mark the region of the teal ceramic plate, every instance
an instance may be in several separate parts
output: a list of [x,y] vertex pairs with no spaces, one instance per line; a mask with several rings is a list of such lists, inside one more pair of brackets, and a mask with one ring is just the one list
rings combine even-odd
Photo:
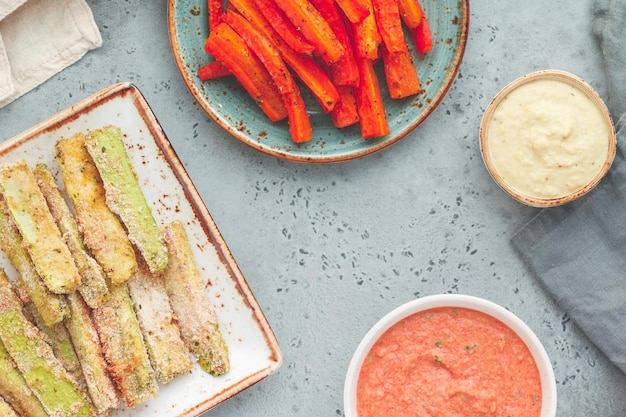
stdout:
[[313,140],[304,144],[296,145],[291,140],[286,122],[272,123],[231,76],[202,83],[197,77],[197,69],[213,59],[204,50],[204,41],[207,36],[206,0],[168,0],[168,20],[169,34],[174,58],[186,84],[194,97],[212,119],[237,139],[258,150],[276,157],[292,161],[316,163],[338,162],[357,158],[374,153],[395,143],[412,131],[429,116],[442,100],[455,78],[463,57],[469,26],[469,0],[422,0],[422,4],[431,26],[434,45],[432,53],[419,57],[413,48],[413,56],[424,92],[410,98],[399,100],[389,99],[381,72],[379,78],[391,131],[388,136],[366,140],[361,137],[359,126],[354,126],[340,130],[334,127],[329,115],[325,114],[303,87],[303,91],[313,128]]

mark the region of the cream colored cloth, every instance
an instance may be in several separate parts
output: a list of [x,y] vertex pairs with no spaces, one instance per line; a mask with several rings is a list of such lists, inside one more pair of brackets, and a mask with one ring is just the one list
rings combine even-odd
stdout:
[[89,51],[102,45],[102,39],[91,10],[84,0],[0,0],[0,108],[8,104],[83,57]]

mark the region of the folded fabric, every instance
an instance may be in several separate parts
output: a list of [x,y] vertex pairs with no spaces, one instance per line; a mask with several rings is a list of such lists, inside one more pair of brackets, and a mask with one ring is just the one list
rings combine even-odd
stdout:
[[0,22],[0,107],[6,105],[42,83],[60,71],[79,60],[87,52],[102,45],[102,39],[90,9],[84,0],[29,0],[20,2],[16,0],[0,0],[0,16],[7,14]]
[[593,11],[593,31],[603,55],[609,92],[609,108],[616,123],[618,146],[616,158],[608,174],[592,192],[578,201],[556,208],[544,209],[515,235],[511,242],[531,271],[560,306],[577,324],[589,338],[613,363],[626,373],[626,273],[626,162],[624,158],[626,151],[626,55],[626,0],[595,0]]
[[26,0],[0,0],[0,21],[10,14],[24,3],[25,3]]

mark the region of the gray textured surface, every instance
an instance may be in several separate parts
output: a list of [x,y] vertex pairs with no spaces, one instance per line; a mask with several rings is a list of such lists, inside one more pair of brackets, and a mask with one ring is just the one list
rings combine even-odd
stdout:
[[478,147],[478,129],[482,112],[499,89],[518,76],[537,69],[558,68],[580,75],[606,97],[606,82],[597,45],[592,37],[590,22],[592,0],[471,1],[470,35],[459,77],[440,106],[413,134],[381,153],[342,164],[315,166],[290,163],[261,154],[229,137],[206,116],[188,92],[173,62],[167,33],[166,1],[90,0],[105,45],[0,112],[0,140],[4,141],[100,89],[119,81],[131,81],[143,92],[200,192],[275,331],[284,353],[284,363],[279,372],[208,412],[206,416],[342,416],[343,379],[353,351],[369,327],[390,309],[419,296],[445,292],[475,294],[503,305],[525,320],[543,341],[554,365],[559,395],[558,416],[623,416],[626,412],[626,376],[609,362],[542,290],[517,257],[509,243],[510,237],[537,212],[510,199],[494,184],[484,167]]

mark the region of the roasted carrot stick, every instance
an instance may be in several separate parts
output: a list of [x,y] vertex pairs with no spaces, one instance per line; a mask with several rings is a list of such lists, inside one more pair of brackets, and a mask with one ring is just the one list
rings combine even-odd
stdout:
[[311,3],[319,10],[321,15],[328,23],[342,45],[345,51],[344,55],[334,64],[328,66],[328,70],[334,83],[338,86],[356,86],[359,78],[354,52],[344,21],[344,15],[337,5],[334,0],[311,0]]
[[220,61],[214,60],[198,69],[198,76],[200,80],[205,81],[213,79],[220,78],[224,76],[232,75],[229,69]]
[[371,60],[375,60],[379,58],[379,47],[382,40],[376,24],[376,20],[373,8],[372,0],[364,0],[370,12],[367,17],[360,22],[351,24],[353,36],[353,44],[356,56],[362,58],[366,58]]
[[420,23],[416,28],[412,30],[412,36],[417,50],[419,54],[427,53],[432,51],[433,46],[433,42],[432,35],[429,23],[427,18],[424,15]]
[[229,10],[223,16],[222,21],[228,24],[241,38],[252,52],[256,55],[267,70],[278,90],[282,94],[292,92],[296,87],[291,75],[279,53],[267,37],[257,29],[239,13]]
[[367,4],[364,0],[336,0],[336,3],[343,12],[350,22],[355,23],[361,22],[364,19],[370,14],[370,10]]
[[218,25],[224,12],[223,5],[223,0],[207,0],[208,18],[208,22],[209,34],[212,29]]
[[420,23],[424,14],[424,12],[419,0],[397,0],[400,13],[403,21],[408,28],[412,30],[416,28]]
[[319,103],[325,113],[330,112],[339,99],[339,92],[328,76],[316,62],[310,57],[297,53],[285,43],[267,21],[254,2],[254,0],[229,0],[230,5],[264,33],[267,36],[274,41],[284,60],[297,76],[308,88]]
[[297,143],[306,142],[312,138],[312,129],[306,108],[297,86],[274,44],[259,30],[237,12],[230,10],[223,17],[223,21],[232,27],[265,66],[282,96],[287,114],[292,140]]
[[392,53],[403,52],[408,52],[408,46],[405,39],[398,4],[398,0],[372,0],[377,26],[383,42],[388,51]]
[[364,58],[357,58],[357,62],[360,70],[360,81],[355,90],[357,109],[360,120],[361,133],[362,137],[366,139],[388,135],[390,131],[378,80],[374,68],[374,61]]
[[287,114],[281,97],[268,72],[256,56],[252,53],[243,40],[227,23],[220,22],[211,32],[205,43],[206,51],[225,64],[264,112],[274,122],[285,118]]
[[280,8],[276,4],[273,0],[254,0],[257,6],[270,24],[282,38],[294,51],[308,55],[312,55],[316,48],[309,42],[305,38],[301,32],[297,30],[293,23],[291,22]]
[[418,75],[413,61],[411,55],[408,51],[394,52],[389,51],[383,46],[382,51],[385,76],[390,98],[398,99],[403,98],[419,93],[421,89]]
[[353,125],[359,122],[359,117],[356,105],[356,99],[354,93],[354,88],[349,86],[339,86],[338,88],[341,98],[337,104],[333,109],[331,113],[331,119],[335,127],[341,128]]
[[319,56],[325,63],[332,64],[338,61],[344,53],[344,49],[329,25],[316,8],[311,4],[309,0],[275,0],[278,7],[284,11],[286,15],[292,22],[302,33],[306,39],[314,45]]

